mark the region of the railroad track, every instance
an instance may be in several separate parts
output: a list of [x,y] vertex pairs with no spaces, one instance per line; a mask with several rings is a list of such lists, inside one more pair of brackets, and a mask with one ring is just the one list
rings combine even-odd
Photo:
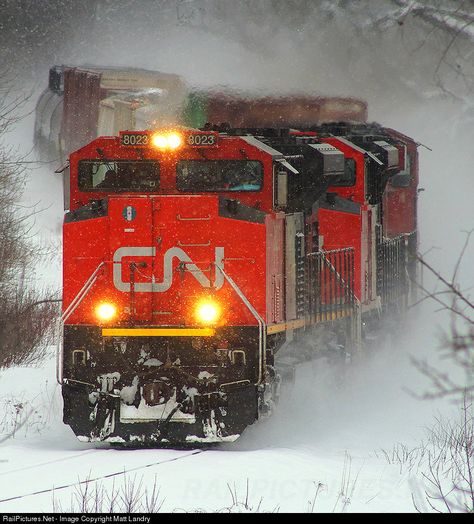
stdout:
[[88,454],[95,453],[102,450],[96,449],[90,449],[64,457],[51,460],[40,463],[9,470],[0,472],[0,477],[6,475],[38,468],[52,464],[69,460],[82,457]]
[[[167,459],[131,468],[118,471],[92,478],[88,478],[84,480],[67,484],[56,486],[18,495],[0,499],[0,504],[14,500],[18,500],[37,495],[55,492],[62,490],[89,483],[104,480],[144,469],[155,467],[159,466],[163,464],[178,461],[206,452],[206,450],[194,450],[188,453]],[[73,458],[86,453],[81,453],[69,458]],[[102,450],[88,450],[91,452],[97,452]],[[15,471],[21,471],[27,468],[21,468]],[[54,461],[50,461],[49,463],[58,462],[58,460]],[[32,466],[33,467],[39,467],[40,465]],[[47,462],[41,465],[47,465]],[[10,471],[12,474],[14,471]]]

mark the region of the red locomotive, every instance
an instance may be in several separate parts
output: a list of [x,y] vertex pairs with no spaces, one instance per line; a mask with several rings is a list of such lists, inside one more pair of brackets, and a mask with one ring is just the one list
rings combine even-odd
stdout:
[[183,128],[149,131],[122,131],[119,136],[97,138],[71,155],[65,175],[67,200],[64,227],[63,345],[58,368],[64,396],[64,420],[82,440],[154,442],[216,441],[235,440],[247,426],[269,411],[278,397],[281,378],[275,361],[284,346],[298,355],[298,337],[328,327],[338,336],[338,349],[320,347],[318,351],[359,352],[364,335],[361,326],[377,322],[386,310],[403,310],[409,297],[409,282],[415,270],[409,254],[416,249],[416,201],[417,170],[416,143],[400,133],[369,124],[327,124],[307,130],[269,129],[236,129],[208,126],[203,130]]

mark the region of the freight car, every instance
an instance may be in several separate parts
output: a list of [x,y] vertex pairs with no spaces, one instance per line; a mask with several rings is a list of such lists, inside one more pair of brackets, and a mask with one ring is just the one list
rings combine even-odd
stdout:
[[174,122],[177,109],[184,99],[186,90],[183,80],[177,75],[135,68],[117,68],[101,66],[80,67],[54,66],[49,71],[48,86],[39,97],[35,111],[34,143],[35,147],[43,158],[59,158],[62,163],[67,159],[69,153],[81,147],[99,135],[115,134],[121,129],[139,126],[143,128],[153,124],[153,118],[158,119],[163,124]]
[[141,69],[94,66],[83,67],[55,66],[50,69],[48,86],[39,98],[36,108],[34,141],[37,149],[44,158],[59,158],[64,161],[69,153],[85,145],[98,136],[115,135],[122,129],[141,129],[180,124],[193,127],[202,127],[208,122],[227,122],[234,126],[299,127],[336,120],[362,122],[367,119],[367,103],[359,99],[339,97],[307,96],[262,96],[225,89],[217,90],[199,90],[191,88],[179,75]]
[[410,298],[411,256],[416,248],[416,202],[402,207],[401,190],[416,196],[417,170],[416,144],[409,137],[375,124],[329,124],[296,131],[272,128],[248,129],[209,125],[204,129],[178,127],[148,131],[121,131],[118,136],[98,137],[72,154],[63,174],[68,188],[63,234],[63,334],[57,372],[64,399],[64,420],[81,440],[120,442],[210,442],[234,440],[251,424],[271,411],[280,394],[281,374],[275,364],[282,349],[290,345],[297,356],[299,338],[322,329],[337,333],[337,350],[352,356],[363,350],[364,326],[376,326],[387,313],[404,311]]

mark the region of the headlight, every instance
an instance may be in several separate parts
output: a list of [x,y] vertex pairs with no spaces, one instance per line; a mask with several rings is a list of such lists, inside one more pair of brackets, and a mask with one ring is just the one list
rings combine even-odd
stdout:
[[179,148],[182,144],[182,137],[178,134],[176,133],[172,133],[168,135],[168,144],[170,149],[175,149]]
[[179,148],[182,144],[182,139],[181,135],[175,132],[170,132],[168,133],[157,133],[152,136],[151,141],[152,145],[158,149],[167,150],[174,150]]
[[165,149],[167,148],[168,142],[166,136],[161,134],[157,134],[153,135],[151,140],[154,147],[161,149]]
[[221,314],[221,309],[219,305],[215,301],[209,300],[203,300],[197,305],[196,312],[196,317],[199,323],[209,325],[216,323],[218,321]]
[[95,311],[98,318],[102,321],[109,321],[113,319],[116,315],[117,310],[116,309],[116,308],[113,304],[109,303],[103,303],[97,306]]

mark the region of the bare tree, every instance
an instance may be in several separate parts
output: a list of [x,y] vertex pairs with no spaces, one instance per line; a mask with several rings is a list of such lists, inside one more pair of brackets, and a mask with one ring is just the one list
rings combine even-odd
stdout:
[[400,8],[392,13],[392,20],[396,21],[398,25],[403,26],[408,19],[421,22],[425,27],[425,33],[417,49],[425,45],[429,41],[436,41],[437,53],[436,61],[433,72],[433,79],[435,84],[442,92],[465,102],[472,97],[474,89],[474,73],[472,65],[472,57],[474,41],[474,5],[472,0],[451,1],[453,0],[422,1],[392,0],[391,2]]
[[33,363],[42,357],[52,332],[52,324],[57,312],[57,299],[50,291],[38,289],[33,285],[32,278],[40,255],[44,254],[32,237],[32,216],[34,212],[22,213],[18,204],[25,182],[27,174],[23,159],[16,156],[13,151],[4,144],[5,135],[19,118],[25,100],[20,96],[15,95],[11,84],[4,75],[0,89],[0,368],[16,365]]
[[[420,512],[430,510],[439,513],[452,513],[456,512],[474,513],[474,423],[473,396],[465,393],[459,419],[450,420],[438,419],[433,427],[429,429],[428,440],[422,449],[426,458],[421,460],[424,466],[422,476],[424,487],[424,495],[418,494],[413,500],[416,509]],[[427,507],[422,509],[426,502]]]
[[458,281],[460,268],[474,231],[474,229],[466,234],[465,242],[455,266],[451,278],[446,278],[420,255],[416,256],[423,268],[436,278],[437,288],[429,291],[423,284],[417,283],[424,295],[419,302],[429,299],[434,301],[439,305],[441,310],[448,311],[450,316],[449,329],[443,334],[442,345],[443,357],[447,358],[463,371],[463,379],[456,379],[448,372],[439,369],[426,361],[414,360],[415,365],[424,374],[430,378],[433,386],[432,391],[425,394],[425,398],[450,397],[463,397],[467,392],[474,392],[474,301],[469,295],[468,291],[462,289]]

